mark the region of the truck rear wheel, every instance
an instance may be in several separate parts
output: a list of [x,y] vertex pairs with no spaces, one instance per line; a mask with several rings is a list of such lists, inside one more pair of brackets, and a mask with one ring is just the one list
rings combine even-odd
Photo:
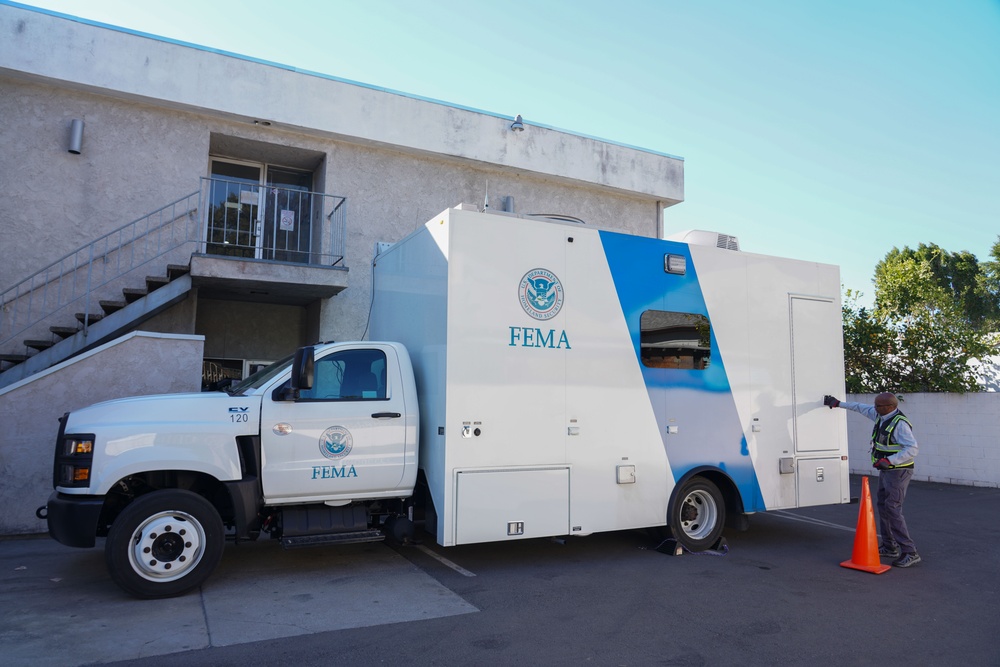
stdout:
[[676,494],[670,513],[668,524],[677,542],[686,549],[693,552],[706,550],[714,546],[721,536],[725,522],[725,505],[721,494],[715,484],[703,477],[695,476],[685,482]]
[[224,541],[224,528],[219,514],[211,503],[193,492],[182,490],[161,490],[136,498],[114,521],[106,540],[105,557],[110,575],[117,585],[133,596],[149,599],[177,596],[202,584],[214,570],[222,556]]

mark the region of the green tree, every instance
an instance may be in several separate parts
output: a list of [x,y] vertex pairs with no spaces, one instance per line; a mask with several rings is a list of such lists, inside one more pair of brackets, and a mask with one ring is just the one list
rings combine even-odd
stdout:
[[846,289],[843,310],[847,389],[854,394],[890,390],[909,392],[961,392],[978,391],[981,369],[968,363],[997,353],[996,327],[1000,319],[1000,245],[999,239],[992,251],[993,261],[980,264],[970,252],[950,253],[933,244],[919,246],[917,250],[893,248],[875,268],[875,306],[870,309],[857,305],[861,293]]
[[878,317],[870,309],[857,305],[863,294],[847,288],[842,307],[846,381],[846,388],[849,393],[870,393],[880,391],[885,387],[894,386],[896,378],[889,375],[891,367],[889,361],[895,342],[893,332],[883,319]]
[[[927,308],[948,310],[977,330],[984,332],[995,327],[1000,318],[1000,301],[997,297],[999,291],[990,289],[988,273],[973,254],[967,251],[951,253],[934,244],[920,244],[916,250],[905,247],[901,250],[894,247],[875,267],[876,309],[889,316],[911,315]],[[1000,250],[1000,240],[993,248],[994,258]],[[995,276],[995,267],[990,264],[989,268]]]
[[[1000,304],[1000,235],[997,241],[993,244],[990,254],[991,260],[981,263],[981,269],[980,283],[982,291],[989,295],[995,304]],[[1000,316],[987,324],[993,332],[1000,330]]]

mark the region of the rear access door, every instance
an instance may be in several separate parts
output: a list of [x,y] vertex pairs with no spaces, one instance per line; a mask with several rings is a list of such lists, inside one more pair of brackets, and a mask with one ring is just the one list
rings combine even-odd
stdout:
[[794,415],[793,420],[793,437],[796,456],[795,468],[798,506],[833,504],[841,502],[848,472],[845,455],[830,449],[830,442],[843,442],[844,434],[831,439],[831,432],[841,431],[842,420],[831,410],[817,406],[817,401],[842,381],[842,369],[839,365],[843,343],[841,327],[831,326],[840,317],[839,304],[832,299],[794,295],[789,296],[790,309]]

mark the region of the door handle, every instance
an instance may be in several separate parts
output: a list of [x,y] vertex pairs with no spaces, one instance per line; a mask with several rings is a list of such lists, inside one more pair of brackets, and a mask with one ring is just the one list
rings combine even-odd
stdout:
[[401,414],[397,412],[380,412],[378,413],[374,413],[370,416],[375,419],[390,418],[397,418],[401,417]]

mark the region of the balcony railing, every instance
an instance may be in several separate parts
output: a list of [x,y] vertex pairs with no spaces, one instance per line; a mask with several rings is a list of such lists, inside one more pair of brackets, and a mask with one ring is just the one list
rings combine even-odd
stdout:
[[203,253],[328,266],[338,265],[343,259],[346,212],[346,198],[297,189],[216,178],[202,178],[200,209],[204,216]]

